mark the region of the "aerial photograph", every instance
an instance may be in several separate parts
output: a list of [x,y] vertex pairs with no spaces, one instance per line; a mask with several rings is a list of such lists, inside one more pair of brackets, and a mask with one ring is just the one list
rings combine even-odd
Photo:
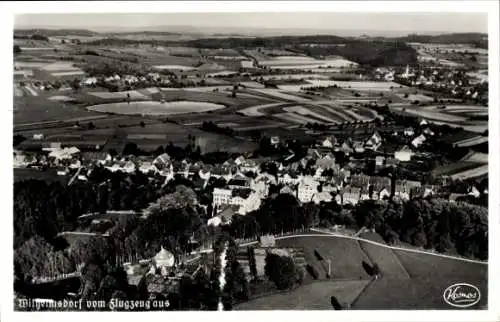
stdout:
[[13,30],[13,311],[242,311],[287,310],[489,310],[488,302],[488,14],[467,12],[437,13],[329,12],[203,13],[47,13],[15,15]]

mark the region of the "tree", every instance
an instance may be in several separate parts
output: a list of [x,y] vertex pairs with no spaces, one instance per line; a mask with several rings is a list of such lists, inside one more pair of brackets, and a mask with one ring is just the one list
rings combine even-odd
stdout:
[[14,45],[13,48],[13,52],[16,56],[16,54],[20,54],[22,51],[19,45]]
[[26,140],[26,137],[22,136],[24,135],[17,134],[13,136],[13,146],[15,147],[19,145],[19,144],[25,140]]
[[76,78],[74,80],[70,82],[70,86],[74,91],[78,91],[81,87],[81,85],[80,81]]
[[140,125],[143,129],[145,127],[145,123],[142,121],[141,120]]
[[90,131],[91,130],[95,129],[95,126],[93,122],[89,122],[87,125],[87,127]]
[[126,143],[122,151],[122,155],[138,155],[140,151],[137,145],[138,144],[136,144],[132,142],[127,142],[129,143]]
[[268,252],[266,256],[265,263],[265,274],[271,281],[275,283],[276,287],[281,290],[288,289],[292,288],[296,282],[297,270],[293,261],[291,257],[285,256],[281,256]]

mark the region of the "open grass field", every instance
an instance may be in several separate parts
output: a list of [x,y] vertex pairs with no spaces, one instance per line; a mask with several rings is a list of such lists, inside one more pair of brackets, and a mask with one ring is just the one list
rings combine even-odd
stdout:
[[52,100],[38,96],[23,96],[17,97],[14,97],[14,125],[37,122],[63,120],[70,118],[84,117],[97,114],[75,106],[70,103],[66,103],[56,100]]
[[[295,247],[303,249],[306,262],[314,268],[318,274],[320,279],[326,279],[326,275],[328,271],[328,264],[327,260],[331,260],[331,275],[332,279],[352,279],[356,280],[365,279],[369,279],[369,276],[362,266],[362,261],[368,261],[368,259],[359,246],[356,241],[340,238],[331,237],[326,235],[326,237],[297,237],[278,240],[276,244],[280,247]],[[315,255],[315,251],[324,259],[319,261]],[[308,279],[312,278],[308,275]]]
[[[405,268],[401,263],[398,258],[391,249],[385,248],[362,241],[359,242],[361,248],[365,253],[370,260],[370,262],[379,266],[382,276],[387,276],[393,278],[398,278],[402,279],[409,278],[409,275]],[[384,243],[384,241],[380,238],[370,238],[370,240],[377,239],[376,242]],[[360,237],[366,238],[366,236],[362,236]]]
[[356,281],[326,281],[316,282],[302,286],[292,291],[263,297],[244,303],[237,305],[233,310],[333,310],[331,302],[331,296],[335,296],[340,304],[352,303],[356,297],[360,294],[368,282],[365,280],[358,280]]
[[456,283],[468,283],[476,286],[480,289],[484,302],[481,303],[486,303],[488,270],[488,265],[461,261],[460,262],[454,259],[438,257],[424,254],[406,252],[402,251],[394,251],[397,256],[406,269],[413,280],[419,281],[416,286],[418,291],[424,286],[428,289],[435,290],[437,294],[433,297],[439,300],[443,290],[449,286]]

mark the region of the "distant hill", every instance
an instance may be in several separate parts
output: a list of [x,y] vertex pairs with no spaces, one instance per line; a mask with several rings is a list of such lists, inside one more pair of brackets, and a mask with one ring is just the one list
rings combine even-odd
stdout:
[[84,29],[14,29],[14,35],[25,36],[37,34],[42,35],[48,37],[73,35],[74,36],[87,36],[87,37],[99,35],[99,33],[92,31]]
[[432,35],[415,35],[415,34],[402,37],[392,38],[394,40],[408,42],[437,43],[444,44],[468,44],[475,45],[479,48],[488,48],[488,35],[481,33],[450,33],[452,34]]

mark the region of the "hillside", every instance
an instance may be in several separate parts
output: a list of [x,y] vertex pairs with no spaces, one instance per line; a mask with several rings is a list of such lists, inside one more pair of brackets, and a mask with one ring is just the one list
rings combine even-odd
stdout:
[[68,35],[77,36],[86,36],[88,37],[98,35],[98,33],[96,32],[84,29],[14,29],[14,37],[19,36],[29,36],[34,34],[38,34],[43,35],[47,37],[64,36],[70,36]]

